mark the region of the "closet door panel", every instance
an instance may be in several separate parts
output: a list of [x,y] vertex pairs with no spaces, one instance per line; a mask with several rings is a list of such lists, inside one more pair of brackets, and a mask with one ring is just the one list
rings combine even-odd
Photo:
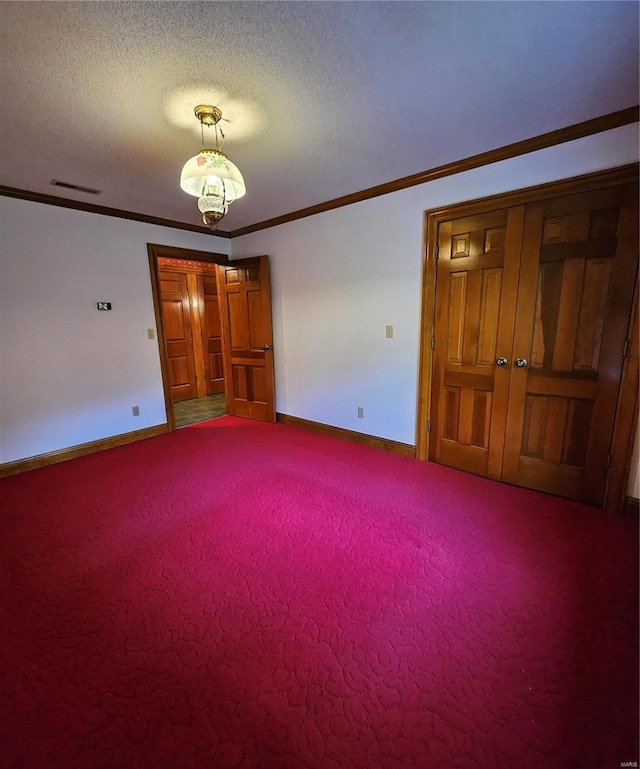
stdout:
[[224,392],[224,382],[220,309],[217,291],[216,275],[203,275],[200,279],[203,310],[204,317],[202,324],[202,341],[205,357],[206,395]]
[[612,188],[527,205],[526,210],[518,302],[512,358],[524,361],[521,367],[512,366],[502,480],[599,504],[603,497],[619,382],[637,258],[637,204],[633,188]]
[[500,478],[509,380],[509,364],[497,366],[496,359],[508,355],[512,345],[524,207],[516,207],[444,222],[439,226],[439,255],[437,273],[432,429],[434,433],[429,457],[447,465],[496,478]]
[[162,310],[164,322],[167,356],[169,367],[170,390],[172,401],[176,402],[197,397],[196,367],[194,353],[189,295],[186,274],[160,269],[159,276]]

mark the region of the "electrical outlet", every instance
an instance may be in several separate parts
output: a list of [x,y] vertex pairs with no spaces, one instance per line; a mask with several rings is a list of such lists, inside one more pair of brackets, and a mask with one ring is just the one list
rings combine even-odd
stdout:
[[386,338],[390,339],[393,338],[393,325],[386,325]]
[[362,407],[357,407],[357,414],[358,418],[364,418],[364,408]]
[[155,337],[155,330],[152,328],[148,328],[147,331],[147,335],[149,340],[153,340]]
[[134,405],[133,407],[132,405],[132,414],[135,418],[136,417],[140,415],[140,409],[138,405]]

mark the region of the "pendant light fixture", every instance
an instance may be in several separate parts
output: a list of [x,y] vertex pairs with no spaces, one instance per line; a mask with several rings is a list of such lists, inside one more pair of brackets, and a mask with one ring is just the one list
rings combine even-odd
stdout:
[[[242,175],[239,170],[220,149],[218,134],[224,139],[224,135],[218,124],[223,115],[219,108],[209,105],[198,105],[194,110],[195,115],[201,124],[202,148],[198,154],[187,161],[183,167],[180,180],[180,185],[183,191],[198,198],[198,207],[202,214],[204,223],[212,229],[216,229],[219,222],[227,212],[230,203],[244,195],[246,190]],[[204,148],[204,125],[215,128],[215,149]]]

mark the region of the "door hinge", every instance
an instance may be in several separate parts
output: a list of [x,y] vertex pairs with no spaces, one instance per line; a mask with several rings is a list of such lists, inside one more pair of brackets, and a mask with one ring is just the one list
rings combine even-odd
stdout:
[[625,340],[623,351],[623,358],[626,358],[628,354],[629,348],[629,339]]
[[427,423],[427,431],[430,432],[431,432],[431,427],[432,425],[431,420],[428,420]]
[[435,250],[435,259],[438,260],[439,258],[439,245],[436,245]]
[[606,465],[607,469],[611,467],[610,466],[612,461],[612,455],[610,454],[608,454],[607,461]]
[[436,337],[432,336],[431,341],[431,349],[434,350],[435,348],[435,338]]

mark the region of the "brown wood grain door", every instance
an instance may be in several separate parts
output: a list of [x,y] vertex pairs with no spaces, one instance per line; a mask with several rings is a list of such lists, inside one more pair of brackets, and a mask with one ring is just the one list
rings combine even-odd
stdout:
[[172,401],[175,402],[197,397],[196,371],[192,335],[190,304],[186,274],[163,270],[159,270],[160,295],[164,325],[168,364],[169,382]]
[[437,262],[430,459],[508,482],[598,504],[603,500],[638,259],[638,197],[636,184],[588,191],[441,222],[438,231],[439,258]]
[[439,227],[433,384],[432,439],[430,443],[430,458],[448,465],[500,479],[509,385],[509,364],[495,365],[498,358],[510,356],[516,306],[524,212],[524,206],[442,222]]
[[617,187],[529,204],[526,209],[522,263],[512,355],[515,363],[511,370],[507,424],[502,479],[510,482],[598,504],[602,502],[605,483],[637,263],[638,203],[634,187]]
[[222,343],[227,399],[228,414],[271,422],[275,422],[275,394],[269,262],[266,256],[235,260],[227,265],[218,265],[218,294],[220,303],[222,328]]
[[222,330],[218,297],[216,276],[205,274],[198,277],[198,292],[202,300],[203,315],[201,324],[202,332],[202,344],[205,352],[204,361],[206,388],[206,395],[224,392],[224,381],[222,347]]

